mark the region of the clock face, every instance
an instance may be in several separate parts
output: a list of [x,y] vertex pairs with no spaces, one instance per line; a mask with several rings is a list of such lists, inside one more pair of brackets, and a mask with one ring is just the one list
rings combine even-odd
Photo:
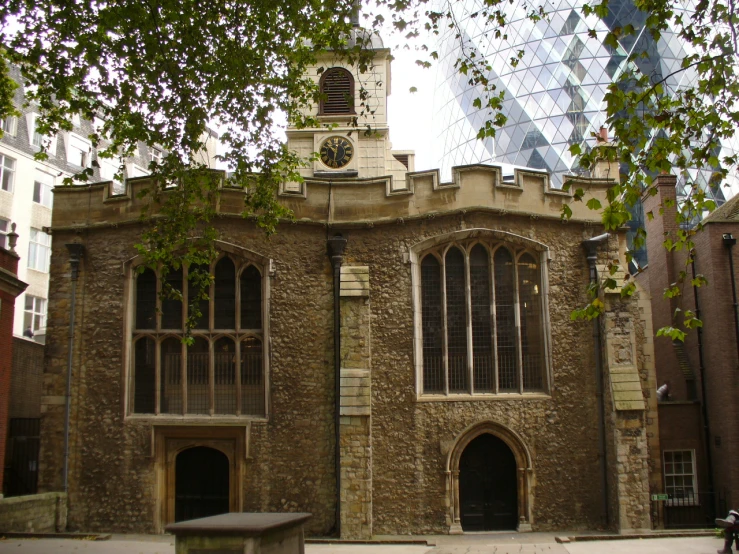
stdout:
[[328,167],[334,169],[339,169],[346,166],[351,160],[353,156],[353,146],[349,140],[340,136],[334,136],[326,139],[322,144],[319,152],[321,161]]

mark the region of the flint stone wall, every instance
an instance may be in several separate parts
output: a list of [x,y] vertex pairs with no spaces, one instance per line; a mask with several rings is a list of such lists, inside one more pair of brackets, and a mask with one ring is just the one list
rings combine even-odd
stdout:
[[[374,534],[443,533],[449,531],[445,467],[449,446],[466,427],[488,419],[508,427],[524,439],[533,457],[533,530],[584,529],[599,527],[600,485],[597,460],[597,419],[591,326],[570,320],[571,309],[585,304],[588,268],[580,243],[599,231],[578,223],[470,211],[466,213],[346,230],[345,264],[370,267],[371,353],[372,521]],[[151,451],[151,424],[124,420],[122,356],[127,285],[122,272],[123,263],[133,257],[141,227],[139,223],[90,230],[54,232],[43,407],[40,482],[45,491],[60,488],[63,445],[64,393],[70,289],[68,254],[64,244],[78,239],[86,248],[78,285],[75,337],[69,506],[69,527],[74,530],[120,532],[151,532],[157,515],[155,466]],[[537,240],[550,248],[549,281],[552,381],[550,395],[524,399],[494,398],[428,402],[416,400],[413,345],[413,310],[409,248],[425,239],[466,228],[498,229]],[[222,218],[215,223],[223,239],[273,259],[275,272],[271,278],[269,421],[252,423],[248,459],[244,465],[244,511],[289,511],[313,513],[306,530],[309,535],[325,535],[332,531],[335,503],[333,408],[332,271],[326,252],[326,229],[316,225],[282,225],[269,240],[251,223],[238,218]]]

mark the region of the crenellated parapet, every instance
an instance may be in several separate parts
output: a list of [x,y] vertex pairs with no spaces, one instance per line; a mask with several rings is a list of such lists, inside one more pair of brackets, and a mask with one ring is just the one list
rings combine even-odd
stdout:
[[[606,191],[614,182],[610,179],[573,176],[566,178],[574,183],[568,192],[551,187],[549,174],[540,171],[515,169],[512,179],[503,176],[502,167],[489,165],[472,165],[453,168],[453,180],[447,183],[441,182],[438,170],[406,173],[402,187],[398,187],[391,176],[368,178],[307,178],[301,183],[282,186],[277,194],[279,202],[292,211],[297,222],[348,226],[389,223],[408,219],[425,218],[466,211],[483,211],[537,218],[560,219],[563,205],[569,205],[574,222],[599,223],[600,213],[587,208],[586,203],[591,197],[606,205]],[[124,194],[113,195],[110,182],[55,188],[52,229],[82,228],[92,226],[118,225],[140,221],[143,209],[153,216],[157,213],[156,203],[144,191],[152,187],[152,179],[143,177],[126,180]],[[216,211],[223,216],[240,216],[244,210],[244,190],[223,186],[217,202]],[[576,188],[584,191],[584,201],[576,201],[572,193]],[[170,192],[165,190],[160,192],[163,198]]]

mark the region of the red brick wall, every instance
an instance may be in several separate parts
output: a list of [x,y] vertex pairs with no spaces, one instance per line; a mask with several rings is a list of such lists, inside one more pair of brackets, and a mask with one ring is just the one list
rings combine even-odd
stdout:
[[[706,370],[706,392],[711,430],[711,448],[713,459],[716,490],[721,493],[726,492],[728,505],[732,507],[739,501],[739,479],[736,474],[736,460],[739,453],[739,369],[730,272],[729,251],[722,241],[722,235],[728,232],[739,238],[739,223],[716,223],[706,225],[705,230],[696,236],[696,270],[707,278],[709,284],[698,291],[704,325],[704,355]],[[739,270],[739,246],[734,246],[732,253],[735,272]]]
[[694,450],[696,455],[698,487],[701,492],[707,490],[708,476],[702,437],[703,430],[701,425],[700,404],[693,402],[668,402],[659,404],[660,447],[662,451],[675,450]]
[[[731,464],[739,455],[739,362],[735,328],[729,258],[729,252],[722,240],[723,233],[731,233],[739,239],[739,223],[718,223],[709,223],[695,237],[695,270],[706,277],[708,284],[698,289],[698,302],[701,311],[706,399],[711,435],[709,440],[712,460],[715,490],[726,497],[728,507],[735,506],[739,499],[739,478]],[[654,329],[674,324],[673,315],[675,308],[694,309],[695,303],[693,287],[690,282],[691,268],[685,265],[685,252],[668,252],[662,244],[666,237],[673,237],[677,229],[674,207],[665,206],[664,200],[675,198],[674,177],[660,176],[657,195],[644,197],[645,212],[652,212],[654,218],[646,222],[649,265],[643,276],[638,277],[651,292]],[[687,398],[686,380],[679,368],[676,353],[669,339],[660,337],[654,341],[657,381],[670,380],[672,397],[681,403],[674,406],[660,405],[659,425],[662,450],[690,448],[696,450],[700,489],[707,490],[707,462],[704,451],[704,431],[700,405],[683,403]],[[702,398],[702,381],[696,331],[690,331],[685,342],[685,349],[696,377],[698,400]],[[671,283],[678,281],[680,271],[687,271],[687,280],[683,283],[681,296],[671,301],[663,299],[664,289]],[[739,245],[733,248],[734,269],[739,275]]]
[[[685,251],[669,251],[663,246],[666,239],[676,240],[677,236],[675,176],[663,175],[658,178],[657,195],[644,197],[644,213],[652,212],[653,219],[646,219],[647,245],[649,264],[644,274],[636,278],[649,289],[652,299],[653,326],[655,333],[662,327],[680,326],[682,317],[675,318],[675,310],[696,310],[691,280],[691,267],[686,264],[687,257]],[[695,450],[699,491],[706,491],[708,483],[708,467],[704,445],[703,423],[699,399],[701,390],[695,389],[700,383],[700,368],[697,345],[697,332],[691,331],[686,338],[684,347],[694,374],[692,394],[688,380],[680,367],[677,353],[670,337],[654,337],[656,371],[658,384],[670,381],[670,402],[659,404],[660,450]],[[671,299],[664,299],[664,289],[680,280],[680,272],[686,272],[688,279],[681,284],[681,296]],[[697,393],[697,398],[690,396]]]
[[[13,348],[13,325],[15,300],[16,296],[14,292],[7,291],[0,287],[0,483],[4,482],[3,477],[8,421],[8,415],[10,396]],[[15,277],[17,270],[18,256],[0,247],[0,268],[10,273]]]

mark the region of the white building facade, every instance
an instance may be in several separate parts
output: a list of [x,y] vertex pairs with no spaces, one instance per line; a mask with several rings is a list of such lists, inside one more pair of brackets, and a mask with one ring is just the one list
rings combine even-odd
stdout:
[[[140,142],[135,157],[126,159],[99,158],[88,136],[103,125],[101,120],[88,121],[77,117],[72,119],[74,130],[61,132],[55,137],[44,138],[36,130],[37,109],[33,104],[24,107],[24,89],[19,71],[11,66],[11,75],[19,85],[15,92],[15,104],[20,116],[10,116],[1,122],[4,134],[0,141],[0,246],[7,247],[7,235],[15,223],[18,236],[16,251],[20,257],[18,277],[29,285],[24,294],[16,303],[13,333],[17,336],[25,336],[44,343],[46,323],[51,246],[52,236],[46,232],[52,223],[53,187],[62,185],[65,178],[73,176],[86,168],[94,169],[89,182],[111,181],[112,193],[122,193],[123,183],[120,177],[131,178],[147,175],[151,161],[160,162],[165,154],[162,149],[148,147]],[[211,132],[203,157],[214,167],[217,136]],[[34,158],[41,149],[42,141],[46,141],[48,158],[42,161]]]

